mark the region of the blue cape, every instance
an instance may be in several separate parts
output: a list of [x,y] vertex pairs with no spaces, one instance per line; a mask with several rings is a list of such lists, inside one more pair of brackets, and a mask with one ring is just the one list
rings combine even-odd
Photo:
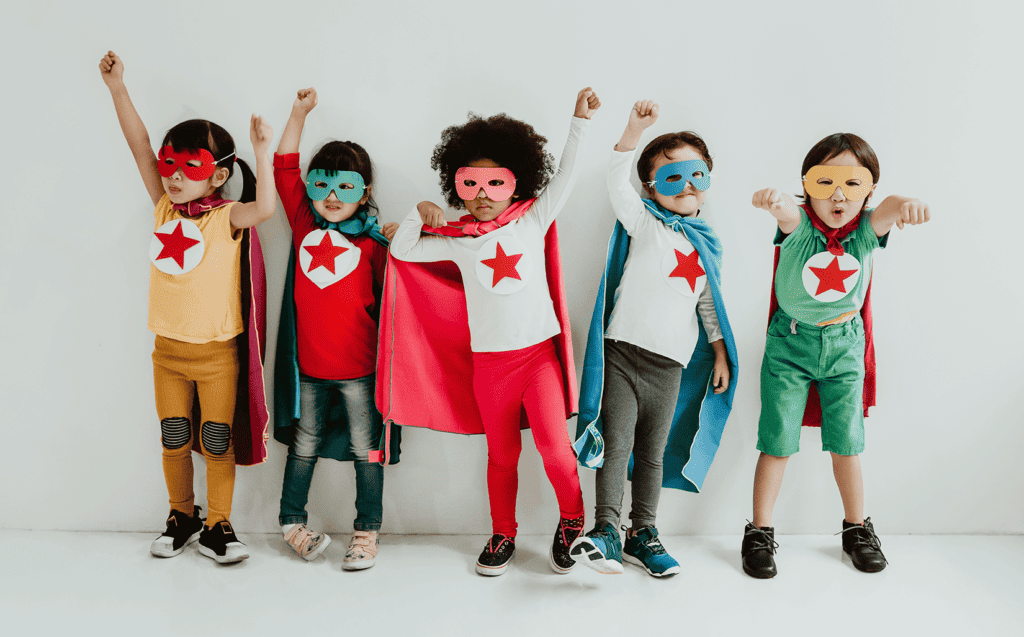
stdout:
[[[675,412],[664,454],[663,486],[699,493],[719,446],[723,429],[732,407],[738,376],[737,351],[720,289],[722,249],[718,236],[704,220],[691,217],[681,217],[657,208],[653,202],[643,200],[649,211],[673,229],[682,232],[698,252],[704,265],[729,359],[730,381],[728,390],[716,395],[710,385],[715,357],[698,314],[699,336],[691,360],[683,370]],[[585,355],[576,439],[573,445],[580,464],[589,468],[602,467],[604,442],[602,435],[601,405],[604,379],[604,333],[614,305],[629,249],[630,237],[621,224],[616,222],[609,244],[607,262],[598,292]],[[628,477],[632,478],[633,460],[630,456]]]
[[[299,381],[300,375],[297,356],[297,329],[294,293],[294,282],[296,263],[296,250],[292,242],[283,295],[276,350],[274,400],[275,405],[274,422],[274,438],[283,444],[290,445],[294,434],[294,428],[301,415],[301,403],[299,395]],[[386,247],[389,243],[379,228],[376,218],[361,212],[342,222],[332,223],[320,216],[309,206],[320,229],[333,229],[351,236],[367,235]],[[349,453],[349,429],[345,421],[325,429],[317,456],[343,461],[352,461],[357,459]],[[389,463],[394,464],[399,461],[400,445],[400,426],[391,431]],[[344,419],[343,410],[339,410],[339,418]]]

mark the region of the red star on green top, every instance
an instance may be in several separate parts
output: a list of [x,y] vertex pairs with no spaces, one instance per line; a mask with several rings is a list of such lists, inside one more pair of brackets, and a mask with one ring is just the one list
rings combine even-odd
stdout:
[[329,233],[325,232],[320,242],[317,246],[304,246],[304,249],[313,257],[306,272],[312,272],[318,267],[323,267],[333,274],[336,274],[335,267],[335,258],[350,249],[333,245]]
[[827,267],[823,268],[808,267],[819,279],[819,283],[816,291],[815,296],[821,295],[824,291],[835,290],[844,293],[849,292],[845,288],[845,280],[854,274],[859,270],[841,270],[838,263],[838,257],[834,257]]
[[693,250],[689,255],[684,255],[678,250],[674,250],[677,261],[677,265],[669,275],[670,278],[674,277],[685,278],[691,287],[691,291],[695,291],[696,280],[701,276],[707,274],[699,264],[698,260],[699,256],[697,250]]
[[155,236],[162,242],[162,248],[160,253],[155,260],[171,258],[177,263],[180,268],[184,269],[184,254],[187,250],[200,243],[201,241],[184,236],[182,225],[182,221],[180,220],[171,233],[164,233],[154,232]]
[[484,259],[480,262],[494,270],[493,275],[492,288],[498,284],[504,278],[513,278],[518,280],[522,280],[516,269],[516,265],[523,256],[523,254],[511,255],[506,255],[500,243],[498,243],[495,257],[491,259]]

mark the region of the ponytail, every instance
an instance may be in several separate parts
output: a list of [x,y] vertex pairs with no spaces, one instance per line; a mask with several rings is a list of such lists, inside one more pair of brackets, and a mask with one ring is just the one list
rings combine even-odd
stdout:
[[242,192],[238,199],[239,203],[245,203],[255,201],[256,197],[256,178],[252,170],[244,160],[238,158],[235,160],[240,169],[242,180]]

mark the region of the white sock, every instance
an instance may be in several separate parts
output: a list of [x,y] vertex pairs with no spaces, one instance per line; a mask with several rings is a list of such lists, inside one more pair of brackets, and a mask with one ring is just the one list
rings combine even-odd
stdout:
[[281,525],[282,534],[285,536],[295,527],[299,525],[296,523],[292,523],[294,524]]

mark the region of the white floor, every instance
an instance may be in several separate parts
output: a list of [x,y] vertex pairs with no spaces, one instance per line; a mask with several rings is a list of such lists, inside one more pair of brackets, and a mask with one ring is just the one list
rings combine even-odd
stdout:
[[548,569],[548,537],[520,536],[515,566],[503,577],[485,578],[474,574],[473,564],[486,539],[482,536],[383,536],[377,566],[361,573],[339,570],[347,536],[337,536],[322,559],[305,564],[275,535],[243,535],[253,557],[235,566],[218,566],[193,548],[174,559],[157,559],[147,553],[152,534],[0,531],[0,633],[7,635],[333,635],[544,635],[627,634],[788,636],[811,635],[1022,635],[1024,626],[1024,536],[883,536],[883,547],[891,565],[879,575],[858,573],[841,553],[838,536],[780,536],[779,577],[761,582],[744,575],[739,564],[739,536],[664,536],[663,541],[685,569],[679,576],[660,581],[627,564],[624,576],[603,576],[582,567],[562,577]]

